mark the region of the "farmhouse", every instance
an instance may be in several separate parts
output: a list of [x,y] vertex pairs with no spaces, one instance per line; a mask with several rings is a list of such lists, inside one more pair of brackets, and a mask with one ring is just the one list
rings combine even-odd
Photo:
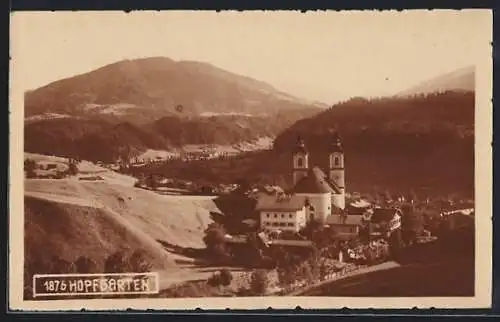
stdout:
[[306,201],[304,197],[295,195],[286,195],[284,194],[272,195],[262,194],[258,201],[256,208],[260,213],[260,222],[262,230],[269,231],[275,230],[292,231],[296,232],[306,225]]
[[401,228],[401,224],[402,212],[399,208],[375,208],[370,218],[370,222],[378,227],[375,233],[384,233],[388,235],[397,230]]

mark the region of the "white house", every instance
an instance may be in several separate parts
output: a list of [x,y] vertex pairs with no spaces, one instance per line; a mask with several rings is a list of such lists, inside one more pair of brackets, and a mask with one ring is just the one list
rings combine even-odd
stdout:
[[262,194],[257,203],[256,209],[260,214],[260,226],[262,230],[269,231],[277,230],[297,232],[306,225],[306,205],[305,198],[297,195],[287,195],[283,194],[275,195],[268,195]]
[[380,227],[384,227],[385,231],[389,234],[396,230],[401,228],[401,223],[402,213],[399,208],[375,208],[372,215],[370,219],[371,223],[380,225]]

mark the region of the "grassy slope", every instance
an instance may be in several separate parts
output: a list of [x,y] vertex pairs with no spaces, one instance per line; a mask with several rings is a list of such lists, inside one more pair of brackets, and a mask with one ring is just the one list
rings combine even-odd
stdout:
[[[65,201],[68,197],[72,198],[71,203],[75,204],[74,199],[79,199],[96,207],[102,207],[106,210],[116,213],[131,224],[156,240],[163,240],[169,243],[185,247],[203,247],[202,239],[204,230],[210,222],[210,211],[216,210],[216,206],[208,200],[202,200],[188,197],[184,198],[162,196],[152,192],[116,184],[111,184],[107,182],[84,182],[73,180],[26,180],[25,189],[28,195],[35,195],[52,201],[56,203]],[[70,205],[65,212],[70,215],[72,210]]]
[[308,291],[300,295],[311,296],[387,296],[395,297],[412,296],[474,296],[474,273],[475,269],[474,254],[474,240],[472,235],[443,236],[443,240],[427,244],[418,245],[402,254],[397,260],[401,266],[395,268],[373,272],[333,282]]
[[306,296],[386,296],[395,297],[418,296],[474,296],[474,268],[473,261],[462,261],[458,259],[449,259],[441,262],[421,264],[413,264],[352,277],[328,284],[321,287],[302,294]]
[[58,203],[33,197],[25,197],[25,254],[27,262],[41,255],[48,259],[57,256],[71,262],[75,260],[80,256],[85,256],[94,260],[98,266],[102,268],[107,257],[118,250],[131,249],[142,249],[144,254],[158,270],[174,265],[173,261],[169,258],[167,253],[158,245],[146,243],[142,238],[128,229],[105,210],[87,206],[64,203]]
[[[183,197],[161,196],[156,193],[132,187],[135,179],[97,166],[83,160],[79,165],[80,176],[97,175],[103,177],[104,181],[90,182],[78,180],[78,176],[61,180],[39,179],[25,179],[25,277],[36,272],[36,267],[56,256],[70,262],[82,255],[93,259],[102,270],[106,257],[118,250],[142,250],[144,255],[151,261],[154,269],[160,272],[160,287],[181,281],[209,277],[210,272],[198,271],[188,258],[173,252],[174,248],[165,249],[164,244],[196,248],[205,247],[202,240],[204,230],[211,222],[210,211],[221,212],[210,197]],[[65,166],[68,159],[34,154],[25,154],[40,163],[54,163],[60,166]]]

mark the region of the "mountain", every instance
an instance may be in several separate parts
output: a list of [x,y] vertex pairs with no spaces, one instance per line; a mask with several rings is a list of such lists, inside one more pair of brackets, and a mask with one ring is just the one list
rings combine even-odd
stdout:
[[321,111],[323,107],[320,103],[306,101],[279,91],[268,84],[223,70],[207,63],[188,61],[177,62],[165,57],[154,57],[141,59],[120,61],[87,73],[58,81],[25,93],[25,150],[29,152],[78,157],[91,160],[112,161],[119,155],[136,155],[149,149],[161,150],[188,144],[236,144],[263,137],[273,137],[299,119],[311,116]]
[[437,92],[454,91],[475,91],[475,66],[469,66],[433,78],[401,92],[395,95],[400,96],[408,96],[420,94],[425,94]]
[[475,96],[473,92],[449,92],[437,93],[411,97],[376,99],[371,100],[355,99],[337,105],[311,118],[300,120],[279,135],[275,141],[275,150],[280,151],[288,151],[295,143],[298,135],[302,135],[311,151],[311,161],[327,166],[324,152],[331,140],[330,130],[336,130],[341,133],[344,146],[347,170],[346,177],[353,188],[365,191],[376,186],[382,186],[388,189],[403,190],[410,188],[431,189],[438,187],[447,187],[451,191],[473,192],[474,186],[474,112]]
[[25,113],[28,119],[36,116],[40,118],[47,114],[70,116],[97,117],[114,122],[128,121],[136,124],[150,122],[166,116],[189,116],[210,113],[214,114],[229,113],[259,115],[275,115],[278,111],[289,110],[320,110],[321,104],[306,101],[279,91],[268,84],[223,70],[207,63],[191,61],[175,61],[165,57],[154,57],[120,61],[84,74],[57,81],[32,91],[25,92]]
[[117,123],[110,120],[80,117],[63,117],[48,119],[38,119],[25,122],[25,152],[53,155],[78,157],[85,160],[111,162],[120,157],[128,156],[133,157],[141,154],[149,149],[158,150],[166,150],[190,144],[211,145],[229,145],[236,146],[243,142],[249,142],[262,137],[274,137],[291,125],[297,120],[303,117],[310,116],[316,113],[312,109],[308,114],[301,111],[293,111],[279,112],[272,116],[223,115],[182,117],[174,116],[166,116],[146,124],[135,124],[128,122]]
[[27,152],[41,153],[42,154],[68,156],[75,155],[80,148],[79,142],[83,137],[92,135],[112,127],[114,124],[104,120],[80,118],[55,118],[51,119],[32,120],[25,122],[24,129],[24,150]]
[[299,135],[303,138],[310,153],[309,163],[323,167],[328,167],[326,150],[331,143],[331,130],[337,130],[342,137],[345,154],[346,178],[347,192],[355,191],[369,193],[375,190],[387,190],[391,192],[407,192],[412,189],[421,194],[440,195],[451,193],[458,193],[470,196],[474,190],[474,92],[446,92],[410,97],[393,97],[378,99],[353,99],[336,105],[312,117],[300,120],[279,134],[275,139],[273,150],[256,153],[233,160],[212,160],[205,162],[184,165],[172,164],[162,165],[152,170],[165,172],[172,177],[230,182],[237,182],[240,178],[267,183],[290,184],[291,172],[291,151]]

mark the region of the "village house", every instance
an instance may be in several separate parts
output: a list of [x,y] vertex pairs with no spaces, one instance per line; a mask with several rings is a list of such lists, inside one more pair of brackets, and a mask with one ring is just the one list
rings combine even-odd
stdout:
[[374,233],[378,235],[385,234],[389,236],[395,231],[401,228],[401,219],[403,215],[402,211],[398,208],[375,208],[369,219],[370,223],[378,227],[374,232]]
[[262,194],[257,203],[256,209],[260,214],[260,225],[262,230],[267,231],[280,230],[297,232],[306,225],[306,208],[305,199],[302,197],[282,194],[274,195]]

